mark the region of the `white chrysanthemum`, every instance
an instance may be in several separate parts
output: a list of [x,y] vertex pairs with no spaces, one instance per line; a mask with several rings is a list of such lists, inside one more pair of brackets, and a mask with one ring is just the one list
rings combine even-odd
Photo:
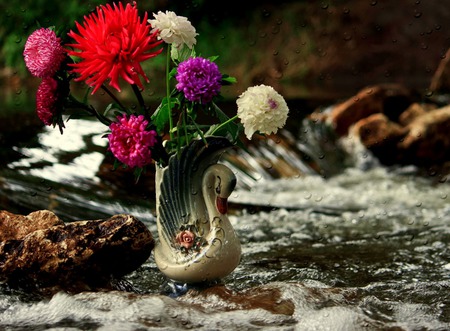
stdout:
[[247,138],[250,140],[254,132],[258,131],[263,134],[277,133],[278,129],[284,126],[286,122],[289,110],[285,99],[270,86],[262,85],[251,87],[239,96],[236,102],[238,109],[237,114],[243,124]]
[[187,45],[191,49],[196,43],[196,38],[197,34],[195,29],[187,18],[182,16],[177,16],[174,12],[170,11],[163,12],[159,11],[157,14],[153,14],[155,19],[149,19],[148,21],[152,27],[151,33],[152,33],[159,29],[159,38],[165,42],[179,48],[181,48],[183,44]]

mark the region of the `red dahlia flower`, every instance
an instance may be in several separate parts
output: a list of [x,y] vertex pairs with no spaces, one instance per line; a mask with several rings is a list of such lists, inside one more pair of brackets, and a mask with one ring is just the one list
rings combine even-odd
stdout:
[[162,42],[157,40],[157,32],[150,34],[151,26],[147,21],[147,12],[140,22],[136,6],[128,4],[124,7],[120,2],[119,5],[114,4],[112,8],[109,4],[98,6],[97,11],[85,17],[83,25],[75,23],[80,34],[70,31],[68,35],[74,39],[76,43],[67,45],[76,49],[68,51],[69,55],[81,58],[80,62],[72,64],[74,72],[80,75],[76,80],[80,81],[84,80],[90,86],[94,87],[92,95],[109,79],[109,85],[121,92],[119,81],[120,77],[130,84],[135,84],[143,88],[139,74],[146,82],[150,82],[142,68],[140,63],[159,54],[163,49],[152,52],[150,51]]

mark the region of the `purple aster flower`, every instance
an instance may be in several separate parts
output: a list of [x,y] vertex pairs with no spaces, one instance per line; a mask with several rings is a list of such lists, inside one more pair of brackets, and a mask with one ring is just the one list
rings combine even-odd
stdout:
[[221,82],[222,76],[216,64],[210,60],[199,57],[191,58],[179,64],[176,77],[178,83],[175,87],[180,91],[182,91],[188,100],[194,102],[200,102],[204,104],[210,102],[214,96],[215,96],[219,93],[221,86]]
[[66,56],[66,52],[61,43],[61,39],[57,37],[54,31],[47,28],[40,28],[32,33],[27,40],[25,46],[23,54],[25,63],[28,69],[33,76],[44,78],[53,76],[59,68]]
[[109,148],[113,154],[117,159],[131,168],[138,167],[144,167],[152,162],[152,156],[150,148],[154,146],[157,142],[157,133],[153,130],[148,131],[147,128],[148,122],[143,115],[136,116],[131,114],[129,118],[125,115],[117,117],[118,121],[111,124],[110,127],[111,132],[108,136],[109,144]]
[[38,88],[36,96],[36,111],[39,118],[45,125],[51,125],[53,122],[53,118],[57,111],[58,93],[58,84],[57,80],[51,77],[48,77],[43,79]]

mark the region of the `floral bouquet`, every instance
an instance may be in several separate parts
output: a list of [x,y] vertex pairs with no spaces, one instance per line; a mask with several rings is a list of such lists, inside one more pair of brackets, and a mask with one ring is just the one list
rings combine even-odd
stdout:
[[[222,87],[235,83],[235,78],[221,73],[215,61],[217,57],[206,58],[197,55],[195,49],[197,32],[189,20],[170,11],[154,13],[152,19],[148,19],[148,12],[140,18],[136,3],[127,4],[102,5],[84,19],[82,24],[75,22],[77,28],[64,35],[53,28],[40,28],[32,33],[27,40],[24,50],[24,60],[31,74],[42,79],[36,94],[36,109],[38,117],[47,125],[58,126],[62,134],[67,120],[78,118],[81,110],[83,114],[94,117],[108,127],[108,149],[115,157],[117,166],[123,165],[133,169],[138,177],[147,166],[155,162],[164,167],[171,155],[178,153],[192,141],[201,139],[207,144],[206,136],[225,136],[232,144],[239,144],[242,130],[249,140],[255,132],[262,134],[274,133],[286,123],[288,108],[284,98],[269,86],[261,85],[248,88],[237,100],[237,114],[229,118],[217,105]],[[146,105],[142,92],[149,80],[141,64],[166,51],[166,94],[157,108],[153,110]],[[110,96],[112,102],[101,112],[88,102],[89,96],[95,94],[101,89]],[[137,99],[138,107],[126,107],[118,96],[123,83],[129,84]],[[70,87],[72,80],[85,83],[90,87],[82,100],[74,96]],[[201,123],[202,113],[217,119],[215,124]]]

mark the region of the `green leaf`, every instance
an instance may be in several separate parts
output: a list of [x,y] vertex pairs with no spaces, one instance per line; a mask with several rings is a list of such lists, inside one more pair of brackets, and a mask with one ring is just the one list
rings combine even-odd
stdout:
[[71,113],[68,117],[66,121],[67,121],[75,119],[85,119],[93,116],[83,111],[78,111]]
[[111,112],[113,112],[113,116],[115,117],[123,113],[120,111],[120,107],[115,103],[110,103],[106,108],[103,114],[103,116],[107,117]]
[[135,184],[137,184],[139,180],[141,175],[144,171],[144,169],[139,167],[134,169]]
[[223,76],[222,74],[222,84],[223,86],[235,84],[237,81],[238,80],[234,77],[224,74]]
[[173,67],[169,73],[169,78],[172,78],[176,76],[177,72],[177,68],[175,67],[174,69]]
[[[242,124],[233,122],[230,122],[224,125],[220,124],[214,125],[207,131],[205,135],[213,134],[217,136],[223,136],[230,140],[230,141],[235,142],[238,140],[240,132],[242,131]],[[221,123],[227,122],[230,118],[214,103],[212,103],[212,109],[218,118]]]
[[211,62],[213,62],[220,56],[215,55],[217,56],[212,56],[208,58]]
[[169,109],[169,104],[167,100],[167,98],[164,98],[161,103],[155,111],[151,117],[152,122],[153,122],[156,127],[158,133],[164,132],[164,128],[169,124],[170,109],[173,109],[176,104],[178,104],[178,100],[174,98],[170,98],[171,106]]

